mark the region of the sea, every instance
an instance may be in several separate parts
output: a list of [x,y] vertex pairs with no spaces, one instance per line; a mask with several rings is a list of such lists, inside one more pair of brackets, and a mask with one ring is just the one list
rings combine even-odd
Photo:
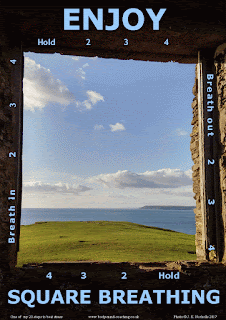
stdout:
[[195,215],[193,210],[182,210],[150,209],[91,209],[85,208],[78,209],[68,208],[64,209],[56,208],[58,209],[42,208],[22,208],[21,215],[21,225],[30,225],[36,222],[47,221],[119,221],[124,221],[150,226],[171,230],[191,235],[195,235],[196,231],[195,220]]

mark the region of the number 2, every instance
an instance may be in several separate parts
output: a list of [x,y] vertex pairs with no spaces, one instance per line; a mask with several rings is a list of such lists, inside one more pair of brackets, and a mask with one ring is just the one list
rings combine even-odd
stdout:
[[215,162],[213,158],[211,163],[211,160],[208,159],[208,166],[210,164],[214,164]]

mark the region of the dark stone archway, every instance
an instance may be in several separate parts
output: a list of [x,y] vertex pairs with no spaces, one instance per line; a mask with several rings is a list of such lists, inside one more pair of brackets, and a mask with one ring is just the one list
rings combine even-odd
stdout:
[[[82,23],[82,8],[91,8],[96,15],[98,8],[104,8],[104,25],[112,25],[112,19],[108,12],[108,8],[120,8],[120,24],[118,29],[112,32],[96,30],[92,23],[87,31],[64,31],[63,9],[72,7],[64,5],[52,7],[1,7],[0,28],[1,63],[0,68],[0,175],[1,179],[0,192],[0,305],[1,319],[8,319],[11,314],[46,314],[50,311],[57,315],[64,314],[66,320],[75,316],[84,320],[88,315],[101,314],[103,310],[108,314],[119,312],[123,314],[139,314],[142,319],[154,319],[173,318],[173,314],[201,314],[210,313],[225,316],[225,265],[205,261],[204,206],[202,195],[203,181],[201,166],[203,154],[203,147],[201,143],[199,88],[200,74],[199,75],[198,53],[209,49],[214,51],[218,46],[226,42],[226,2],[217,0],[210,4],[193,1],[169,1],[165,2],[137,0],[128,6],[128,1],[123,0],[93,7],[84,0],[81,8],[80,20]],[[165,262],[144,264],[85,262],[65,265],[63,269],[60,264],[45,264],[16,268],[20,226],[22,162],[21,164],[22,141],[21,128],[23,120],[23,98],[22,91],[23,69],[23,52],[56,53],[80,56],[167,62],[172,60],[181,63],[197,63],[193,90],[194,98],[192,104],[193,114],[191,140],[190,148],[193,162],[193,187],[196,203],[196,252],[198,261]],[[59,306],[46,309],[43,305],[33,310],[20,303],[11,307],[7,303],[7,291],[15,288],[36,290],[42,281],[47,289],[51,280],[52,288],[90,288],[91,285],[102,289],[103,283],[114,288],[119,280],[118,276],[122,270],[127,272],[129,281],[121,284],[123,289],[154,288],[179,289],[216,289],[220,291],[221,303],[217,304],[167,306],[163,305],[115,306],[102,306],[95,300],[92,306]],[[221,232],[225,244],[225,226],[226,208],[225,204],[226,176],[226,118],[225,114],[226,102],[226,53],[224,49],[215,63],[218,97],[218,120],[215,128],[219,130],[219,148],[217,152],[219,160],[219,178],[220,196],[218,200],[222,222]],[[141,30],[133,31],[126,30],[121,22],[122,14],[129,8],[139,8],[145,16],[145,22]],[[168,8],[160,22],[159,30],[153,30],[153,23],[144,8],[152,8],[156,15],[160,8]],[[163,283],[157,279],[159,271],[180,272],[181,279]],[[38,45],[38,39],[49,40],[55,39],[55,45]],[[90,277],[84,284],[78,275],[86,269]],[[16,242],[8,243],[9,232],[15,233]],[[46,274],[51,271],[54,275],[53,280],[46,279]],[[130,20],[131,25],[137,23],[136,16],[131,15]],[[225,246],[221,252],[223,256],[222,263],[226,260]],[[11,63],[10,59],[16,59],[18,64]],[[124,38],[128,39],[128,46],[124,45]],[[85,45],[90,38],[91,46]],[[169,45],[163,44],[169,38]],[[11,104],[16,102],[18,108]],[[15,222],[10,221],[15,217]],[[13,156],[17,151],[17,157]]]

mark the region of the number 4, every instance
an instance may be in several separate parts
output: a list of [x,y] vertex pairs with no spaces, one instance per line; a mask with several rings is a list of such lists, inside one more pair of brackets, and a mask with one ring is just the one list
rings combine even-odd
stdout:
[[52,279],[52,272],[49,272],[46,276],[46,278]]
[[169,44],[169,43],[168,39],[167,38],[165,42],[163,43],[167,45]]

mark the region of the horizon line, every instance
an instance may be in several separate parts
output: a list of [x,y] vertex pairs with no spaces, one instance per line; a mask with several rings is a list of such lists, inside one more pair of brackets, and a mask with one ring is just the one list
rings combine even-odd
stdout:
[[55,208],[44,207],[40,208],[36,207],[37,208],[31,207],[21,207],[21,209],[139,209],[143,207],[150,206],[150,207],[154,206],[163,207],[196,207],[196,205],[145,205],[141,207],[114,207],[116,208],[110,207],[106,208],[100,207],[101,208],[91,207],[78,207],[72,208],[74,207],[68,208],[59,208],[61,207]]

